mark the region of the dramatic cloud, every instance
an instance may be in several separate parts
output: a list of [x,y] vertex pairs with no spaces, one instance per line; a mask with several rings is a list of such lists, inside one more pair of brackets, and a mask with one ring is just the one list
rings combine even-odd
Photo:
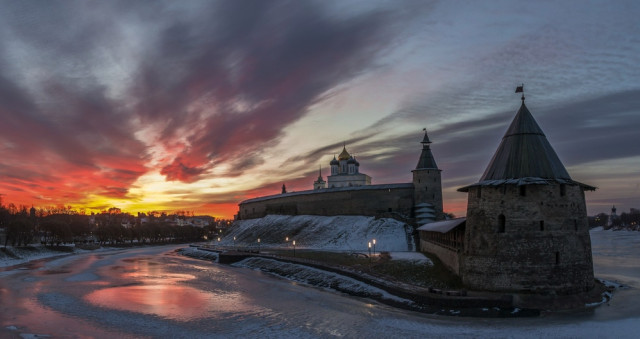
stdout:
[[[638,165],[634,126],[638,126],[638,70],[634,56],[640,53],[634,2],[579,4],[520,3],[499,6],[445,2],[403,2],[259,1],[25,1],[0,3],[0,192],[5,202],[28,205],[71,205],[97,209],[115,205],[130,210],[190,209],[230,217],[238,201],[258,195],[278,193],[283,182],[292,190],[309,189],[321,164],[325,168],[344,143],[376,183],[409,181],[419,153],[422,127],[429,129],[437,162],[443,170],[446,196],[458,215],[465,208],[454,187],[472,182],[482,173],[519,103],[512,89],[524,81],[528,105],[575,179],[601,187],[596,206],[619,202],[627,209],[638,193],[606,178],[605,171],[631,182],[637,173],[623,168]],[[605,164],[625,163],[605,170]]]

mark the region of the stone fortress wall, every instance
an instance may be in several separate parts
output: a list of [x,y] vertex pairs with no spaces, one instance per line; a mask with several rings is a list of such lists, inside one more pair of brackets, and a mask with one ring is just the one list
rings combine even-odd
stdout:
[[256,198],[243,201],[239,205],[238,219],[251,219],[264,217],[269,214],[290,215],[320,215],[324,216],[345,215],[358,215],[382,217],[394,217],[400,220],[410,218],[412,214],[414,203],[414,185],[410,183],[371,185],[356,187],[330,188],[319,190],[300,191]]
[[313,184],[313,190],[286,193],[249,199],[241,202],[236,216],[238,220],[260,218],[270,214],[285,215],[319,215],[324,216],[347,215],[358,215],[394,218],[400,221],[414,224],[416,206],[426,205],[433,207],[434,214],[433,219],[443,219],[441,176],[430,149],[430,142],[425,129],[425,135],[421,142],[422,148],[417,167],[413,171],[413,182],[375,185],[370,185],[371,179],[368,175],[359,172],[359,163],[347,151],[345,145],[338,159],[334,158],[330,163],[332,175],[327,178],[329,183],[340,183],[341,187],[326,187],[321,174]]

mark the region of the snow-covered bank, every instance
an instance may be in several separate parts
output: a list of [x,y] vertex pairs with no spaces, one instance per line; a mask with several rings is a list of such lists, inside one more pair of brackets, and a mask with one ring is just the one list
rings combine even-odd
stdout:
[[[376,251],[407,251],[415,250],[415,245],[411,235],[412,227],[394,219],[368,217],[364,216],[317,216],[301,215],[297,216],[279,215],[269,215],[263,218],[237,221],[223,239],[219,243],[216,238],[212,243],[227,246],[258,246],[258,239],[260,239],[260,246],[271,247],[281,247],[292,246],[292,241],[296,240],[296,248],[306,248],[332,250],[367,251],[369,242],[376,238]],[[289,242],[285,242],[288,236]]]
[[[40,245],[35,246],[30,246],[25,248],[17,247],[7,247],[6,250],[0,250],[0,267],[7,267],[22,264],[30,261],[63,255],[73,253],[71,252],[65,252],[52,250]],[[80,250],[74,249],[74,252]]]
[[85,253],[102,252],[107,251],[120,250],[123,248],[113,247],[101,247],[94,249],[82,249],[72,245],[66,246],[69,251],[64,251],[52,249],[39,244],[33,244],[27,247],[7,247],[6,250],[0,250],[0,268],[13,266],[23,264],[32,261],[60,256]]
[[400,298],[388,293],[383,290],[357,280],[339,274],[318,269],[302,265],[286,263],[270,259],[255,257],[251,257],[231,265],[237,267],[241,267],[254,269],[269,273],[295,281],[322,288],[334,290],[358,296],[379,299],[386,299],[409,304],[413,303],[409,300]]
[[183,255],[194,258],[199,259],[215,261],[219,260],[218,259],[218,253],[204,250],[200,249],[196,247],[186,247],[188,248],[183,248],[178,251]]

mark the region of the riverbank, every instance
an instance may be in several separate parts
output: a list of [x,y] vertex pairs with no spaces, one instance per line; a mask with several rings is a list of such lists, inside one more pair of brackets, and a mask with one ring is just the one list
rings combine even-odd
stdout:
[[[611,290],[614,285],[607,286],[598,280],[596,288],[586,294],[563,296],[550,296],[470,291],[462,289],[445,289],[423,286],[405,281],[399,281],[396,277],[365,269],[359,264],[351,266],[339,265],[311,259],[279,255],[272,253],[259,253],[228,251],[217,252],[209,248],[190,247],[180,250],[182,254],[196,258],[222,262],[237,267],[242,267],[258,270],[290,280],[359,297],[364,297],[395,307],[437,315],[495,318],[539,316],[544,313],[559,311],[582,311],[591,309],[611,299]],[[380,261],[379,256],[373,261]],[[394,258],[392,252],[389,259]]]
[[160,246],[181,243],[122,243],[102,246],[98,245],[88,245],[76,246],[73,244],[58,246],[47,246],[40,244],[31,244],[27,246],[17,247],[0,247],[0,271],[10,269],[15,266],[26,264],[37,260],[52,259],[56,257],[76,254],[97,252],[126,249],[134,247]]

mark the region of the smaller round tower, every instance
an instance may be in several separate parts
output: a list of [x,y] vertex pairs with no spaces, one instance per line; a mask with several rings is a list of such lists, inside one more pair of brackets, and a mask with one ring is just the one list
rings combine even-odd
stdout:
[[428,211],[433,215],[435,220],[426,219],[422,220],[418,217],[418,223],[423,224],[430,221],[440,220],[444,219],[443,206],[441,176],[441,170],[438,168],[430,148],[431,142],[427,134],[426,129],[423,129],[425,133],[422,142],[422,151],[416,168],[412,171],[413,175],[414,193],[414,202],[416,217],[423,212],[425,207],[432,211]]

